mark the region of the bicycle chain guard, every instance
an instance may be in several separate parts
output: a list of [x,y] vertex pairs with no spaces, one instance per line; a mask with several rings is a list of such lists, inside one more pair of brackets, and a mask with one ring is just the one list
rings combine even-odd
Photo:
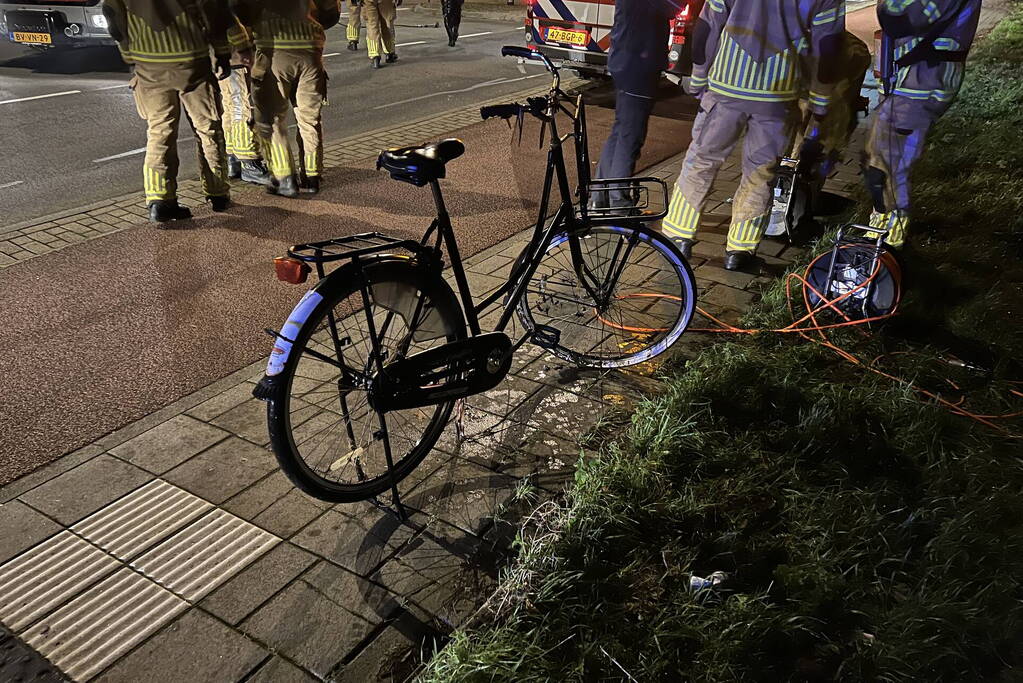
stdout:
[[442,345],[389,364],[374,378],[369,391],[369,400],[374,409],[384,412],[435,405],[481,393],[497,386],[510,370],[512,358],[512,342],[505,333],[493,332]]

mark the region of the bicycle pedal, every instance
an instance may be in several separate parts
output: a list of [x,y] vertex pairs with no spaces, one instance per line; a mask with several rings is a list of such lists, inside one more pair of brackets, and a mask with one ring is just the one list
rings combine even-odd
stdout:
[[532,331],[531,338],[532,343],[546,350],[551,350],[560,346],[560,340],[561,330],[552,327],[537,324]]

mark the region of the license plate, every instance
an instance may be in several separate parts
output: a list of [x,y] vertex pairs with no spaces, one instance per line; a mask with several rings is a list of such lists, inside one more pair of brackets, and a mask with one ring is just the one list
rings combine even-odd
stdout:
[[52,39],[50,33],[20,32],[12,32],[10,35],[13,42],[33,44],[52,44]]
[[545,35],[545,40],[551,42],[556,42],[579,46],[586,46],[589,42],[590,37],[588,32],[584,30],[574,30],[552,27],[547,27]]

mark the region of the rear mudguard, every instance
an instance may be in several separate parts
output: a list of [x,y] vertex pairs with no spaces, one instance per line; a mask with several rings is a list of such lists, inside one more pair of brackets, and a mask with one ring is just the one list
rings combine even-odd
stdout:
[[283,370],[290,356],[293,344],[297,337],[301,328],[315,309],[339,283],[361,278],[362,269],[371,263],[375,264],[384,261],[410,261],[410,257],[386,254],[380,256],[361,259],[358,263],[351,262],[338,268],[323,278],[311,289],[306,292],[289,315],[285,323],[275,337],[275,341],[268,360],[265,374],[253,391],[253,395],[260,400],[268,400],[274,388],[274,380]]

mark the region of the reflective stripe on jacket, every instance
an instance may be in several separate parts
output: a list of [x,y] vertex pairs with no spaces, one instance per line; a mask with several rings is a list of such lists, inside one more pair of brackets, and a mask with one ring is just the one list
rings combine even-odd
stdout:
[[230,54],[230,49],[227,38],[228,29],[233,21],[224,0],[104,0],[104,14],[116,27],[119,40],[118,45],[125,62],[170,63],[189,62],[209,57],[211,46],[217,55]]
[[845,1],[840,0],[707,0],[701,12],[694,39],[692,87],[696,90],[707,89],[729,97],[760,102],[785,102],[797,100],[808,87],[811,106],[818,112],[826,111],[835,79],[829,72],[831,61],[836,57],[845,25]]
[[236,0],[236,10],[242,22],[252,34],[256,47],[266,50],[282,49],[289,50],[322,50],[325,40],[325,23],[332,27],[340,13],[339,0]]

